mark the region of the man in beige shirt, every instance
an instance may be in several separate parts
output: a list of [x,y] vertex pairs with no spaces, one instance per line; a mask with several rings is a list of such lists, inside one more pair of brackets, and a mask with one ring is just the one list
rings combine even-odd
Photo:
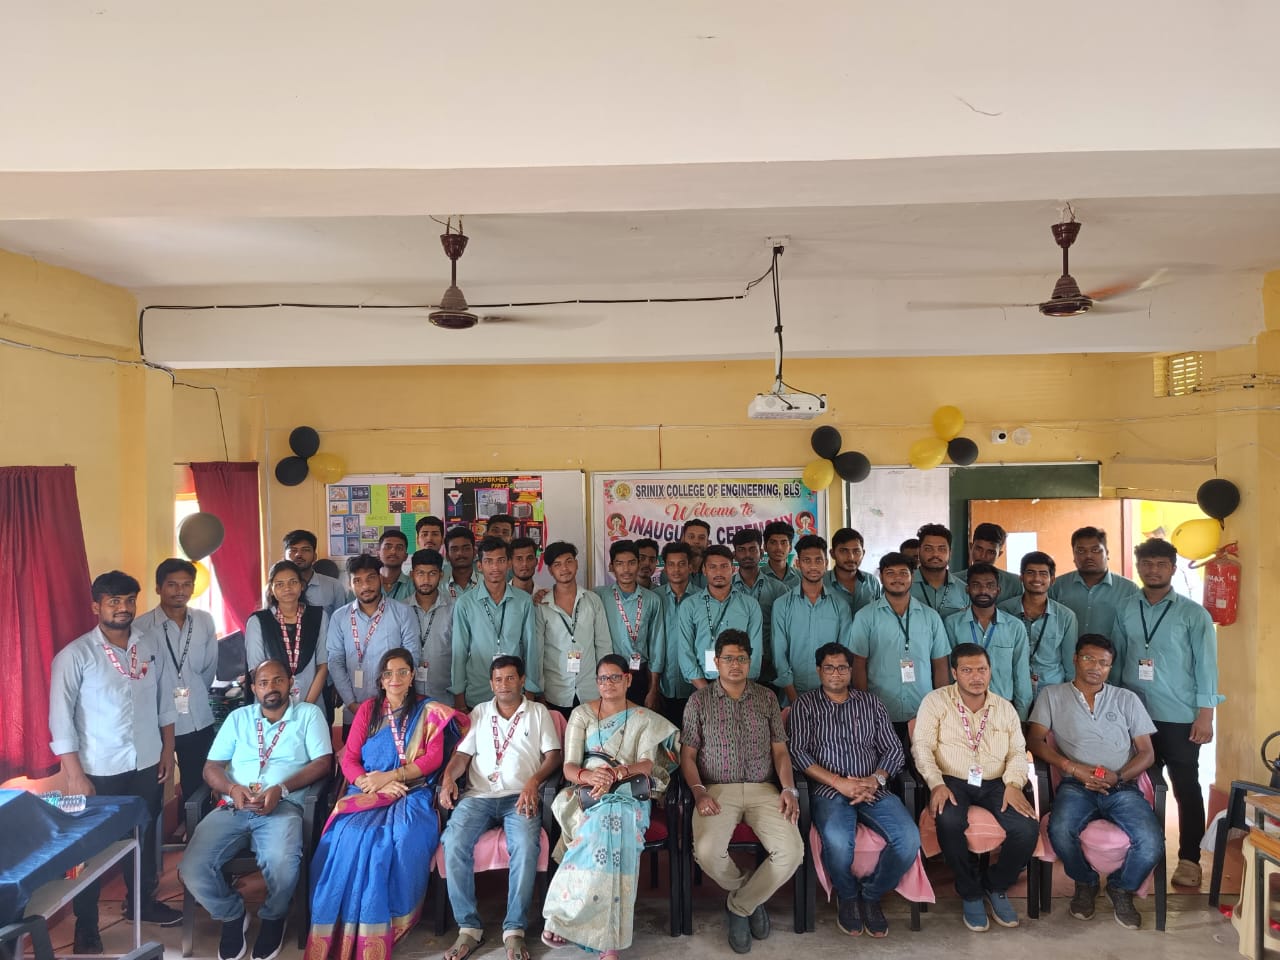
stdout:
[[[1018,714],[1010,702],[989,691],[991,676],[990,660],[983,646],[964,642],[953,649],[950,660],[956,683],[930,692],[921,702],[912,738],[912,753],[920,774],[931,791],[927,805],[936,817],[937,836],[944,859],[954,873],[956,889],[963,902],[964,923],[972,932],[988,930],[987,907],[999,925],[1017,927],[1018,919],[1005,893],[1028,864],[1039,834],[1035,811],[1022,792],[1029,776],[1025,743]],[[981,875],[976,858],[970,853],[965,833],[971,804],[987,808],[1007,834],[996,863]]]

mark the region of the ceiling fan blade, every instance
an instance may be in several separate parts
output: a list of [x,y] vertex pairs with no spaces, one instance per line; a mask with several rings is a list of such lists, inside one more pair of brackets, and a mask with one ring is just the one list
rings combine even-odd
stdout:
[[1174,278],[1170,270],[1166,268],[1161,268],[1145,278],[1118,283],[1093,291],[1089,291],[1086,295],[1095,301],[1112,300],[1144,291],[1172,282]]
[[500,315],[488,314],[481,315],[480,320],[481,325],[507,325],[528,328],[532,327],[563,330],[581,329],[597,325],[604,319],[601,315],[576,317],[560,316],[540,316],[524,314],[511,314],[505,313]]
[[1032,307],[1038,307],[1039,303],[1001,303],[930,301],[911,301],[906,303],[906,309],[913,312],[928,311],[942,311],[976,309],[998,309]]

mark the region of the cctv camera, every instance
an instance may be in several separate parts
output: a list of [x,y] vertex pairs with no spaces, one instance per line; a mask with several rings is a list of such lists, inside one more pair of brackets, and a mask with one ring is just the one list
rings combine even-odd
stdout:
[[994,429],[991,433],[991,442],[994,444],[1000,444],[1007,443],[1009,439],[1009,435],[1008,431],[1001,429]]

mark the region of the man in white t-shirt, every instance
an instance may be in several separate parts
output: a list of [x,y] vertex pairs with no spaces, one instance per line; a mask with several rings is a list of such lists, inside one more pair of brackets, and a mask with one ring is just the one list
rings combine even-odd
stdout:
[[[463,958],[473,953],[484,937],[477,906],[474,879],[474,850],[483,833],[496,826],[504,830],[510,860],[507,910],[503,925],[503,938],[509,958],[525,960],[530,956],[525,943],[526,920],[531,901],[540,846],[539,792],[544,781],[560,769],[562,756],[560,737],[547,707],[524,697],[525,666],[519,656],[501,655],[491,660],[489,681],[494,697],[471,710],[471,726],[442,775],[438,798],[442,807],[453,811],[443,835],[449,897],[460,934],[445,958]],[[466,773],[468,786],[459,799],[458,778]]]

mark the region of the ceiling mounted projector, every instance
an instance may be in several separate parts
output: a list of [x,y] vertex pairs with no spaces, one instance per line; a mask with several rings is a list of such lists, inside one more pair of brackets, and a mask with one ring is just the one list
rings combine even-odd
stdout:
[[819,395],[804,393],[762,393],[756,395],[749,403],[747,410],[749,419],[766,420],[810,420],[827,412],[827,398],[825,394]]

